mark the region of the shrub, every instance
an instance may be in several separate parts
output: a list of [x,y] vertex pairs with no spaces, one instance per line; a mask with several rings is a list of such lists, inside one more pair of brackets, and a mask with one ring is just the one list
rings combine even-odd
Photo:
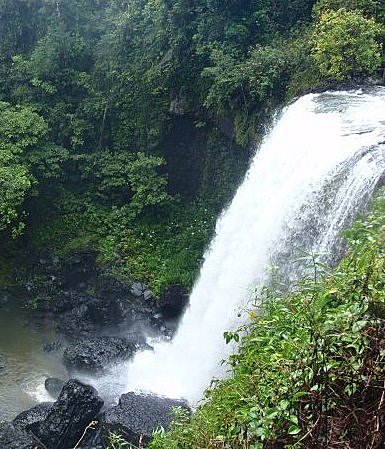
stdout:
[[357,10],[348,11],[345,9],[340,9],[336,11],[326,11],[321,14],[315,28],[312,51],[312,55],[319,70],[323,76],[339,81],[342,81],[360,75],[372,74],[381,65],[381,46],[376,40],[380,33],[381,27],[372,19],[365,18],[361,12]]

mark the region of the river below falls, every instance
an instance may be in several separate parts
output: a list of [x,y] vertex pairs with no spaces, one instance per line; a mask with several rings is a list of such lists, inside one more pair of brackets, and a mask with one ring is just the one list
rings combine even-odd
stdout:
[[44,385],[45,378],[50,377],[67,378],[67,373],[61,361],[61,351],[47,353],[43,351],[44,344],[51,342],[58,338],[54,330],[52,322],[47,318],[33,314],[24,307],[22,301],[3,297],[0,301],[0,365],[5,364],[4,368],[0,368],[0,422],[12,419],[19,413],[44,400],[54,400],[45,392]]

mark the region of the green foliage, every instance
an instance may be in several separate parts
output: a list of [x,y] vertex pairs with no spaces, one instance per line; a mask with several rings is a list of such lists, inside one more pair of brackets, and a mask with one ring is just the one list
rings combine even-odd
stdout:
[[121,436],[114,433],[111,433],[109,437],[109,444],[106,449],[133,449],[133,446],[124,440]]
[[198,205],[186,206],[182,208],[177,204],[170,209],[157,216],[156,220],[150,217],[144,217],[134,222],[122,210],[117,210],[108,217],[109,231],[100,241],[100,252],[99,261],[111,264],[116,275],[123,276],[128,280],[144,280],[157,295],[168,284],[180,284],[190,288],[195,280],[202,261],[203,252],[212,236],[215,223],[215,214],[204,207]]
[[325,12],[332,10],[336,11],[340,9],[353,10],[357,10],[363,13],[366,17],[375,19],[379,23],[383,23],[385,19],[385,6],[382,1],[374,0],[321,0],[315,4],[314,10],[315,14],[319,15]]
[[42,5],[42,0],[0,0],[0,61],[3,61],[16,54],[24,53],[30,49],[39,34],[41,24],[39,14],[36,13]]
[[[332,274],[325,273],[325,267],[314,261],[309,275],[287,293],[264,288],[257,294],[256,307],[249,312],[251,320],[239,333],[225,332],[226,341],[237,340],[242,336],[238,352],[229,359],[232,376],[216,383],[206,394],[208,399],[199,406],[190,422],[182,420],[169,432],[156,432],[149,448],[156,449],[246,448],[251,449],[273,447],[277,442],[285,448],[319,447],[329,435],[325,434],[324,420],[339,414],[345,405],[369,382],[366,363],[369,347],[368,329],[378,332],[379,327],[384,325],[383,318],[385,277],[384,267],[385,199],[381,197],[373,207],[373,212],[355,223],[347,235],[351,250]],[[370,380],[382,382],[383,353],[370,374]],[[345,441],[351,429],[345,429],[338,438]]]
[[26,159],[28,151],[33,150],[43,139],[47,131],[47,127],[43,119],[30,109],[21,107],[13,108],[7,103],[0,103],[0,231],[9,228],[16,235],[23,229],[22,214],[23,216],[22,207],[26,197],[32,193],[32,188],[35,182]]
[[93,187],[94,192],[102,199],[106,200],[110,206],[125,206],[127,210],[130,210],[133,217],[139,214],[144,209],[149,207],[167,203],[172,199],[167,193],[167,177],[158,173],[160,167],[164,166],[164,160],[160,157],[148,155],[139,152],[135,154],[127,152],[111,152],[105,151],[86,156],[77,159],[81,161],[83,179],[89,182]]
[[314,60],[322,74],[327,77],[340,81],[351,78],[355,76],[369,74],[373,73],[381,64],[381,47],[377,40],[381,29],[379,25],[372,19],[365,18],[361,12],[357,10],[348,11],[345,9],[340,9],[336,11],[326,11],[322,13],[316,25],[312,53]]
[[60,180],[65,176],[64,169],[64,165],[69,159],[70,154],[68,150],[64,148],[48,142],[47,144],[38,149],[29,152],[26,158],[31,166],[35,176],[39,181],[46,180]]

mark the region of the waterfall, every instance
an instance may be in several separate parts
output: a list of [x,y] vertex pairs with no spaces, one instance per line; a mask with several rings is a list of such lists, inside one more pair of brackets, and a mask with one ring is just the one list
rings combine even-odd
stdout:
[[223,331],[235,329],[247,319],[243,311],[252,297],[254,288],[268,282],[269,268],[273,263],[292,280],[303,269],[296,261],[302,250],[318,253],[328,261],[333,261],[337,250],[340,231],[351,222],[356,212],[365,206],[385,170],[385,88],[374,87],[360,90],[306,95],[287,107],[278,117],[256,153],[249,169],[231,204],[218,220],[214,239],[206,252],[200,275],[191,294],[189,307],[172,342],[156,343],[153,351],[142,352],[125,366],[125,390],[146,390],[171,397],[184,397],[193,404],[199,400],[213,377],[223,375],[221,361],[234,349],[223,341]]

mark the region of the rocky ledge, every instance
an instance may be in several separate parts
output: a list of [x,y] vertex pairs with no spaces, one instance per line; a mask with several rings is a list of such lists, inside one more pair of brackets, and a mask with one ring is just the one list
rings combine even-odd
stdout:
[[164,289],[159,298],[155,299],[151,291],[141,282],[130,283],[116,278],[112,275],[108,266],[99,266],[95,260],[95,254],[89,251],[82,251],[64,260],[55,256],[31,257],[30,270],[30,281],[24,283],[23,296],[27,295],[31,303],[40,315],[49,316],[56,325],[58,337],[55,341],[47,341],[43,348],[46,353],[59,352],[63,353],[63,362],[72,377],[78,371],[98,372],[132,357],[135,352],[151,348],[146,342],[145,336],[170,338],[188,302],[188,295],[181,286],[171,285]]
[[[177,285],[168,286],[156,300],[143,283],[137,282],[131,284],[115,278],[109,273],[108,267],[101,267],[96,264],[94,253],[83,252],[63,261],[56,257],[43,258],[31,263],[31,281],[25,284],[23,296],[27,293],[39,313],[50,317],[55,322],[59,336],[55,341],[46,343],[42,349],[48,353],[63,350],[63,362],[72,376],[79,371],[97,372],[131,357],[136,351],[153,349],[146,343],[145,335],[171,337],[188,302],[188,297],[184,289]],[[167,428],[172,420],[172,407],[189,408],[185,402],[156,396],[131,393],[124,394],[117,405],[107,409],[95,389],[74,379],[65,382],[59,379],[47,378],[45,384],[47,390],[57,402],[40,404],[20,414],[11,422],[0,424],[0,449],[70,449],[74,447],[85,449],[102,449],[107,442],[110,432],[117,432],[123,435],[130,444],[142,446],[148,442],[153,431],[159,427]],[[0,371],[3,364],[1,358]]]
[[122,362],[130,358],[137,350],[141,350],[149,348],[145,343],[144,338],[141,343],[139,338],[132,339],[109,336],[101,336],[85,339],[78,343],[71,344],[64,352],[63,359],[65,365],[70,371],[99,371],[104,369],[112,364]]
[[[179,285],[171,285],[165,288],[159,298],[155,298],[150,290],[141,282],[129,283],[112,275],[108,266],[98,265],[95,261],[95,254],[89,251],[83,251],[73,255],[66,260],[62,260],[55,256],[39,257],[32,261],[29,270],[31,274],[30,281],[24,284],[22,295],[29,297],[31,304],[39,311],[49,313],[56,323],[58,332],[64,340],[71,342],[104,334],[115,336],[125,333],[128,329],[137,334],[144,329],[148,333],[161,334],[171,336],[182,313],[188,302],[187,292]],[[61,348],[61,340],[48,342],[45,348],[47,352]]]

